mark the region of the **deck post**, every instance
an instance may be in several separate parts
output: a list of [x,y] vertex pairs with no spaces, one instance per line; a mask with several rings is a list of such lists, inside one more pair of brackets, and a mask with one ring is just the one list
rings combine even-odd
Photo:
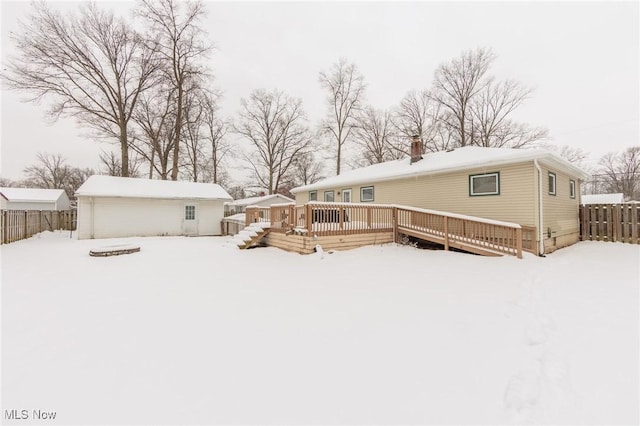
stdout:
[[305,206],[306,213],[305,211],[306,217],[305,216],[306,221],[306,227],[309,236],[312,236],[312,207],[308,202]]
[[444,250],[447,251],[449,250],[449,240],[448,221],[448,217],[446,216],[444,216]]
[[516,228],[515,232],[516,240],[516,247],[517,257],[522,260],[522,228],[518,227],[520,228]]
[[398,210],[396,206],[392,207],[392,223],[394,239],[394,242],[397,243],[399,242],[398,227],[398,222],[397,218]]

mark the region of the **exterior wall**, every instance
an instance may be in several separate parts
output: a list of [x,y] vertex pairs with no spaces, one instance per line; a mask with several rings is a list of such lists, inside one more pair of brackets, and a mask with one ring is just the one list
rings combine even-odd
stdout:
[[13,210],[43,210],[47,211],[54,210],[68,210],[68,203],[66,208],[56,208],[56,202],[13,202],[9,201],[5,204],[3,201],[2,205],[2,209]]
[[[221,235],[221,229],[220,223],[223,216],[223,201],[201,200],[192,201],[186,200],[145,199],[99,197],[94,197],[93,212],[93,238],[106,238],[138,236],[184,235],[183,223],[184,217],[184,204],[197,204],[198,235]],[[90,197],[78,197],[78,224],[77,231],[78,239],[91,238],[92,214],[92,207]]]
[[[374,204],[398,204],[475,216],[516,223],[529,226],[536,226],[535,204],[537,195],[536,173],[532,162],[513,165],[497,167],[471,169],[461,172],[422,176],[375,183],[371,185],[351,185],[353,202],[361,202],[360,188],[367,186],[374,186]],[[469,175],[500,172],[500,195],[469,196]],[[333,190],[337,201],[341,200],[337,193],[346,188],[330,188],[318,190],[318,200],[324,200],[324,190]],[[305,204],[308,200],[308,192],[296,193],[296,205]]]
[[[579,239],[580,226],[579,221],[580,183],[578,179],[556,169],[541,164],[542,173],[543,224],[544,244],[546,253],[550,253],[556,249],[576,243]],[[556,195],[550,195],[548,190],[549,186],[549,172],[556,174]],[[575,194],[575,198],[570,198],[570,180],[576,181]]]

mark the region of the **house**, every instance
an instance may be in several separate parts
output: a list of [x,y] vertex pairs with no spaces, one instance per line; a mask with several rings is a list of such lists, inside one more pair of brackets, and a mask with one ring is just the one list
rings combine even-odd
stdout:
[[624,203],[624,197],[623,193],[612,193],[610,194],[598,194],[582,195],[581,200],[581,204],[585,205],[594,204],[620,204]]
[[0,189],[0,209],[5,210],[43,210],[47,211],[60,210],[68,210],[70,207],[70,201],[65,191],[61,189],[20,188],[4,187]]
[[201,236],[221,234],[221,221],[224,211],[223,203],[232,199],[224,189],[216,184],[140,179],[93,175],[76,192],[78,203],[78,215],[77,234],[79,239],[137,236],[179,235]]
[[552,152],[534,149],[519,149],[466,147],[448,151],[431,153],[420,156],[419,140],[413,139],[412,157],[357,169],[304,186],[292,189],[298,205],[311,201],[389,204],[404,205],[515,223],[530,228],[537,241],[538,254],[548,253],[558,248],[572,244],[579,240],[579,221],[580,183],[588,174]]
[[295,200],[280,194],[273,194],[271,195],[267,195],[252,197],[236,200],[231,202],[225,203],[225,215],[232,215],[240,213],[244,213],[247,206],[254,206],[267,207],[273,204],[294,203]]

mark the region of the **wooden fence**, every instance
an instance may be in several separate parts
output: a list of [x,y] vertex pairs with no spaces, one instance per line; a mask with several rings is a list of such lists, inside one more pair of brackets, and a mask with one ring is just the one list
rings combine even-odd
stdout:
[[636,244],[640,243],[640,204],[593,204],[580,206],[580,215],[581,241],[598,241],[632,243]]
[[28,238],[40,232],[46,231],[63,230],[76,230],[77,210],[56,211],[22,210],[0,210],[0,243],[5,244]]

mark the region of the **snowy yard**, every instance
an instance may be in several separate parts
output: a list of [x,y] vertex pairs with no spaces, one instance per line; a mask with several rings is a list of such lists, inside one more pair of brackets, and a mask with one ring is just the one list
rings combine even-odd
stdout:
[[[47,233],[2,247],[2,416],[5,424],[293,424],[491,424],[499,423],[638,424],[640,246],[611,243],[580,243],[543,258],[493,258],[391,245],[304,256],[272,248],[238,251],[227,237],[199,238],[167,237],[77,241],[65,233]],[[91,248],[122,243],[141,245],[140,253],[98,259],[87,255]],[[54,421],[33,421],[34,409],[57,413]],[[27,411],[29,420],[7,420],[7,410]]]

